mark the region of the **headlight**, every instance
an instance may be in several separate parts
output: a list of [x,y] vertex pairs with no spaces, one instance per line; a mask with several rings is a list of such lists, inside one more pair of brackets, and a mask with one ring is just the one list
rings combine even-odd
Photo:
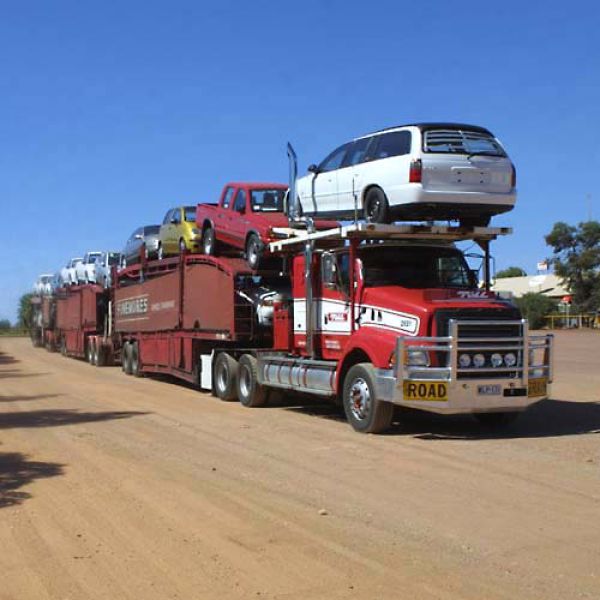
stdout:
[[462,368],[466,368],[470,367],[471,363],[471,359],[470,355],[466,354],[463,354],[459,355],[459,366]]
[[418,350],[414,350],[408,349],[406,353],[406,364],[409,366],[418,366],[425,367],[429,366],[429,357],[427,351]]
[[494,353],[491,357],[491,363],[494,368],[497,368],[503,365],[503,360],[502,355],[498,353]]
[[478,368],[483,367],[485,363],[485,358],[483,354],[479,353],[478,353],[473,356],[473,365]]
[[507,353],[504,357],[504,362],[507,367],[512,367],[516,364],[517,360],[516,355],[513,353]]

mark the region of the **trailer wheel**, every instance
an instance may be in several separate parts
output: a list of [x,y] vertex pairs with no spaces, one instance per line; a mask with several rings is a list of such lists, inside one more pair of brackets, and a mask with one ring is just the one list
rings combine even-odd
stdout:
[[61,338],[60,347],[60,351],[62,356],[67,356],[67,353],[66,342],[65,338]]
[[232,401],[237,399],[237,388],[238,372],[239,366],[237,361],[231,356],[224,352],[222,352],[217,355],[214,368],[214,391],[218,398],[225,401]]
[[130,356],[131,374],[137,377],[142,377],[140,358],[139,360],[139,346],[137,341],[130,343]]
[[96,346],[96,360],[95,365],[98,367],[102,367],[106,366],[107,362],[106,357],[106,348],[102,345],[98,346],[100,347]]
[[502,428],[507,426],[514,422],[518,417],[520,413],[518,412],[496,412],[494,413],[474,413],[473,416],[478,423],[484,427],[492,429],[497,428]]
[[246,242],[246,261],[251,269],[256,270],[259,268],[261,262],[263,251],[263,245],[257,235],[251,232]]
[[215,256],[216,245],[214,229],[209,224],[204,230],[202,236],[202,250],[205,255]]
[[238,397],[242,405],[251,408],[260,407],[266,405],[267,394],[267,390],[258,383],[257,372],[257,360],[252,355],[246,354],[241,357],[239,364],[238,383],[237,385]]
[[94,338],[89,337],[87,338],[86,351],[86,357],[88,361],[89,364],[93,366],[94,364]]
[[98,346],[98,339],[94,337],[92,352],[92,364],[97,367],[99,364],[99,354],[100,350]]
[[359,363],[350,368],[345,378],[343,388],[343,400],[344,410],[348,421],[356,431],[363,433],[380,433],[386,430],[391,426],[394,410],[393,404],[375,399],[374,372],[371,363]]
[[132,342],[126,341],[123,346],[122,353],[122,367],[124,372],[128,375],[132,375]]
[[379,187],[373,187],[366,194],[364,205],[364,211],[366,220],[373,223],[389,223],[389,204],[384,192]]

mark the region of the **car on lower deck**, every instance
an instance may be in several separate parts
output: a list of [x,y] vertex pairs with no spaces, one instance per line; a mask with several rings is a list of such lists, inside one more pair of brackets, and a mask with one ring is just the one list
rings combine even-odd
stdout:
[[336,148],[320,164],[309,166],[309,174],[297,180],[297,194],[303,214],[344,219],[353,218],[356,211],[370,221],[384,223],[400,220],[459,220],[464,225],[487,225],[492,216],[511,210],[516,201],[516,171],[501,143],[489,130],[478,126],[453,123],[421,123],[390,128],[357,138]]

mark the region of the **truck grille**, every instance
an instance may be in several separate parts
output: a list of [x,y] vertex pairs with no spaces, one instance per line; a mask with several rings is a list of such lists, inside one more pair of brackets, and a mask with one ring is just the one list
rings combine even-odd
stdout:
[[[516,363],[509,366],[521,367],[523,363],[523,354],[520,348],[524,332],[521,323],[514,323],[522,318],[520,312],[515,306],[499,309],[468,309],[464,310],[448,309],[441,309],[435,313],[435,323],[438,337],[450,335],[449,324],[451,320],[458,320],[458,357],[464,354],[469,356],[471,361],[469,369],[461,370],[461,365],[457,365],[457,378],[463,379],[487,377],[495,378],[518,377],[518,371],[506,371],[506,363],[497,368],[492,365],[492,355],[499,354],[504,358],[507,354],[513,354],[516,359]],[[484,365],[474,370],[474,357],[479,354],[484,356]],[[438,353],[438,361],[448,361],[450,355],[443,353]],[[490,324],[482,324],[478,321],[490,320]],[[504,320],[506,324],[500,322]]]

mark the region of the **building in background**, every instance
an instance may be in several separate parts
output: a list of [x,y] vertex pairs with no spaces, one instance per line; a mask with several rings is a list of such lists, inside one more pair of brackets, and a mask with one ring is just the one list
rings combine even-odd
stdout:
[[500,278],[495,281],[491,289],[496,292],[511,292],[513,296],[517,298],[522,296],[527,293],[540,293],[558,301],[570,294],[568,288],[564,285],[559,277],[552,273],[529,276]]

